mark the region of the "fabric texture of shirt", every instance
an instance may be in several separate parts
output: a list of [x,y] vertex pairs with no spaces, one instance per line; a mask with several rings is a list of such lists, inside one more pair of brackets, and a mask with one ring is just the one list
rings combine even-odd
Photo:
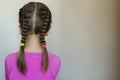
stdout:
[[48,52],[49,64],[48,68],[46,73],[45,74],[42,70],[41,72],[41,68],[42,54],[44,53],[40,52],[25,52],[25,60],[27,68],[27,72],[26,76],[25,76],[20,73],[16,64],[17,60],[18,52],[13,52],[15,53],[12,53],[6,56],[5,61],[5,76],[6,80],[55,80],[58,74],[60,68],[61,62],[60,57],[59,57],[56,55],[52,53]]

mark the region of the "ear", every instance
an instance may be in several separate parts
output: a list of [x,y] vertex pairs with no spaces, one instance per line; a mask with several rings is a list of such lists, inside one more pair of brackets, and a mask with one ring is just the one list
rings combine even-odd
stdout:
[[22,34],[22,30],[20,24],[19,26],[19,30],[20,34]]
[[48,36],[49,32],[51,28],[46,32],[45,36]]

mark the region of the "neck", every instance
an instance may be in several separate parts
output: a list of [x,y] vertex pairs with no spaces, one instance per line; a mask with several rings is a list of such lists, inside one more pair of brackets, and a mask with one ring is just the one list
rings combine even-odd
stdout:
[[40,43],[39,35],[31,34],[33,35],[28,36],[26,40],[25,49],[26,53],[27,51],[30,52],[42,52],[42,49]]

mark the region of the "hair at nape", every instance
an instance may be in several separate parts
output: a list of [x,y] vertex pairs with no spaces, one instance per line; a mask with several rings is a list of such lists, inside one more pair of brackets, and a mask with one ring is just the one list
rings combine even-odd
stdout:
[[45,71],[47,71],[48,65],[49,65],[48,54],[46,46],[45,35],[48,31],[50,29],[52,14],[51,16],[51,12],[48,7],[44,4],[40,2],[30,2],[28,3],[22,7],[19,11],[19,24],[20,24],[22,39],[21,37],[20,47],[19,54],[17,60],[17,66],[19,70],[22,74],[26,74],[25,73],[27,70],[25,60],[24,51],[26,40],[28,35],[33,34],[39,34],[40,43],[43,49],[42,64],[41,62],[42,66],[42,70]]

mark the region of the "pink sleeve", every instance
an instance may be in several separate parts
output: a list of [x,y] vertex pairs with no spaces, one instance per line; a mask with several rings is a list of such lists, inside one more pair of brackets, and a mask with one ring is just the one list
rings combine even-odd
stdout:
[[8,74],[8,68],[7,59],[5,59],[5,79],[8,80],[9,80],[8,76],[9,72]]

